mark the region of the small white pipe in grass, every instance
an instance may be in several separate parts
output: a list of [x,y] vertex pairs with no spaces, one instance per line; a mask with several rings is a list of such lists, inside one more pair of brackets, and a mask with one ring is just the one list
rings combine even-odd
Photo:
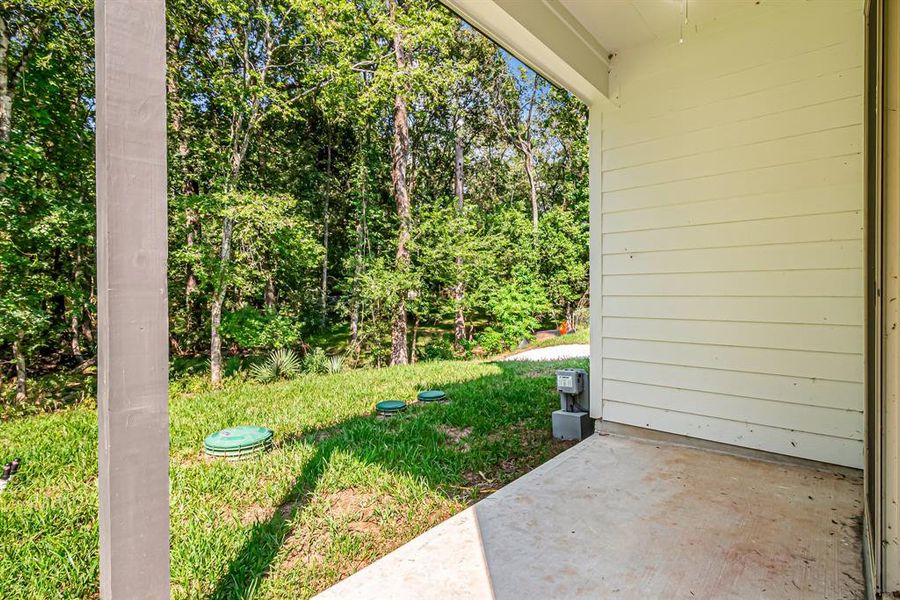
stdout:
[[11,478],[17,471],[21,460],[17,458],[13,462],[5,464],[2,474],[0,477],[0,494],[6,488]]

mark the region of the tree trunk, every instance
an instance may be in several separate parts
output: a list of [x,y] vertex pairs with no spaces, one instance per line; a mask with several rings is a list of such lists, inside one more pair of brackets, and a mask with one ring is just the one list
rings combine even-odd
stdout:
[[360,221],[357,225],[358,244],[355,259],[354,270],[351,293],[350,326],[350,342],[352,346],[357,347],[359,340],[359,315],[360,311],[359,290],[360,280],[362,273],[362,262],[363,258],[362,247],[363,242],[362,237],[362,225]]
[[537,187],[535,174],[531,127],[539,84],[538,76],[534,76],[526,115],[524,121],[513,138],[514,144],[522,154],[526,175],[529,185],[532,222],[535,244],[537,241],[537,236],[539,221]]
[[538,199],[534,168],[532,148],[530,142],[522,142],[522,150],[524,157],[525,170],[529,184],[532,220],[533,229],[536,234],[539,224]]
[[80,341],[80,327],[78,315],[79,313],[79,308],[72,306],[71,311],[70,326],[71,336],[70,345],[73,357],[80,362],[83,358]]
[[[193,330],[193,314],[194,310],[193,301],[193,296],[198,290],[199,284],[190,262],[187,267],[185,293],[186,319],[185,328],[188,333]],[[199,222],[199,216],[195,209],[188,209],[186,216],[187,233],[186,242],[187,253],[190,255],[194,246]]]
[[[211,381],[214,386],[221,385],[223,374],[220,328],[223,304],[226,296],[228,268],[230,260],[234,221],[230,216],[223,219],[222,237],[218,275],[215,294],[210,310],[211,326],[210,362],[211,368]],[[242,143],[238,143],[237,137],[233,141],[230,163],[231,167],[230,174],[225,186],[225,191],[230,192],[238,184],[242,163],[246,153],[252,131],[252,126],[248,126]]]
[[[180,39],[176,36],[168,38],[167,47],[168,68],[167,79],[167,94],[172,101],[169,106],[171,128],[178,145],[177,152],[179,169],[185,170],[185,162],[189,152],[188,139],[183,133],[183,123],[184,115],[180,102],[178,81],[175,74],[178,67],[176,61]],[[191,264],[189,262],[186,269],[185,300],[185,331],[189,333],[193,330],[194,315],[193,296],[198,289],[198,282]],[[199,223],[199,217],[196,210],[188,208],[186,212],[186,246],[189,256],[195,244],[196,230]],[[195,184],[183,171],[184,178],[181,191],[182,195],[189,195],[195,192]]]
[[[465,320],[463,308],[464,294],[464,285],[462,272],[463,266],[463,257],[458,255],[455,260],[458,274],[458,279],[453,291],[454,303],[456,307],[455,326],[455,344],[460,347],[465,338]],[[458,126],[455,141],[455,173],[454,184],[458,211],[461,217],[464,211],[464,162],[462,128]]]
[[[366,222],[367,214],[367,166],[364,153],[361,152],[360,184],[360,208],[356,226],[356,241],[355,260],[351,294],[350,329],[351,344],[355,349],[358,357],[360,351],[359,340],[361,304],[359,298],[360,282],[363,272],[365,251],[368,243]],[[365,147],[368,147],[368,135],[366,135]]]
[[[81,332],[80,315],[82,311],[82,304],[69,300],[66,301],[70,315],[70,328],[71,336],[70,345],[73,357],[80,362],[83,361],[81,345]],[[80,248],[77,247],[74,258],[74,268],[72,277],[73,282],[78,285],[82,282],[81,254]]]
[[226,272],[230,259],[234,220],[227,216],[223,221],[222,245],[220,251],[219,275],[216,293],[211,306],[211,347],[210,351],[211,379],[212,384],[217,386],[221,384],[223,371],[222,366],[222,343],[219,328],[221,323],[222,309],[226,293]]
[[[394,107],[394,138],[392,148],[392,167],[391,171],[398,219],[398,228],[396,258],[396,270],[401,274],[408,272],[410,267],[410,256],[409,251],[411,210],[407,184],[407,165],[409,149],[409,136],[407,108],[405,95],[406,89],[396,92]],[[391,365],[407,364],[407,320],[406,301],[407,293],[402,291],[395,307],[392,330]],[[402,78],[406,77],[407,60],[404,49],[401,29],[396,26],[393,41],[393,47],[397,68]],[[396,0],[387,0],[391,22],[396,25]]]
[[417,361],[416,349],[418,334],[420,323],[420,316],[416,315],[413,328],[410,349],[410,363],[414,365]]
[[274,279],[271,273],[267,278],[264,296],[264,305],[267,310],[275,310],[276,304],[276,293]]
[[16,369],[16,394],[15,398],[16,402],[23,402],[27,400],[26,367],[26,362],[23,349],[24,339],[24,333],[19,331],[14,342],[13,340],[12,348]]
[[81,326],[81,331],[82,337],[90,343],[94,343],[94,337],[92,327],[93,325],[91,321],[91,314],[85,311],[82,306],[82,319],[80,319]]
[[323,242],[324,253],[322,267],[320,294],[321,314],[321,325],[324,327],[326,323],[327,301],[328,265],[329,251],[329,223],[330,197],[332,189],[332,150],[330,136],[327,146],[327,165],[326,169],[327,185],[326,191],[324,195],[324,214],[323,219],[324,223]]
[[[13,96],[14,90],[10,89],[9,84],[9,50],[10,36],[6,22],[2,15],[0,15],[0,141],[5,142],[9,140],[11,128],[11,116]],[[0,173],[1,178],[5,172],[5,168]]]

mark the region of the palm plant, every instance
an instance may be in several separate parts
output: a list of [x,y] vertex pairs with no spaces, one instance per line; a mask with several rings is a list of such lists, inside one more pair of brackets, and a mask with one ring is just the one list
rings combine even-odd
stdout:
[[261,383],[269,383],[281,379],[292,379],[298,376],[302,370],[302,364],[300,358],[293,350],[282,348],[272,352],[264,362],[252,365],[250,369],[251,375],[255,380]]
[[329,374],[333,374],[340,373],[344,369],[345,355],[332,355],[329,359],[328,370]]

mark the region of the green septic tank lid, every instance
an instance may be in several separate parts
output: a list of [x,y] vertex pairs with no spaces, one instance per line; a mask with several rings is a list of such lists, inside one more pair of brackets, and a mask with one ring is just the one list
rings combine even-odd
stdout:
[[428,402],[444,400],[446,397],[446,393],[441,390],[427,390],[418,393],[418,400],[424,402]]
[[393,414],[406,409],[406,402],[399,400],[387,400],[376,403],[375,407],[378,412],[384,414]]
[[208,452],[223,453],[242,453],[260,448],[269,444],[273,437],[273,431],[265,427],[243,425],[225,429],[212,434],[204,439],[204,446]]

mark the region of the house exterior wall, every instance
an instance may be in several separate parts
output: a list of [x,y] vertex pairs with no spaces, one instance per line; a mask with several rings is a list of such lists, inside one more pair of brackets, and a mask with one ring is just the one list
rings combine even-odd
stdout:
[[611,59],[609,86],[615,109],[592,109],[591,141],[603,149],[592,173],[592,228],[594,373],[603,373],[593,392],[602,395],[602,419],[861,468],[863,452],[863,129],[863,13],[861,1],[757,5],[708,24],[686,26],[684,43],[659,43],[624,51]]

